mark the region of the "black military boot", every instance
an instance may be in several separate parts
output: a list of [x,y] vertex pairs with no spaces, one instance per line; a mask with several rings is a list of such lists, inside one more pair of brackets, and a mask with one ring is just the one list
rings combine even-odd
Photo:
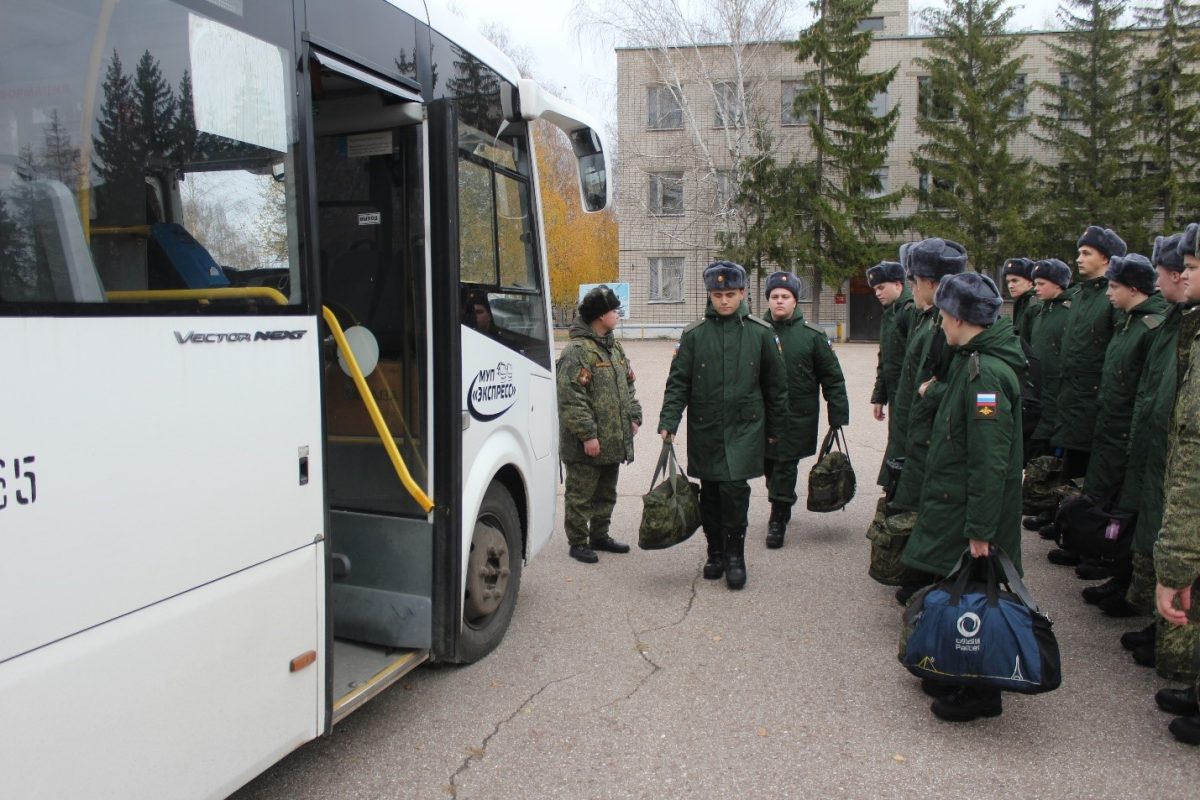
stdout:
[[766,546],[771,549],[777,549],[783,546],[785,533],[791,514],[791,505],[773,501],[766,540]]
[[743,588],[746,582],[746,571],[744,557],[745,528],[738,529],[726,529],[725,534],[725,576],[728,587],[734,590],[739,590]]
[[704,531],[707,542],[707,559],[703,568],[703,578],[710,580],[720,579],[725,571],[725,538],[722,530],[711,531],[705,527]]
[[1127,583],[1119,579],[1114,577],[1102,584],[1087,587],[1082,590],[1081,594],[1085,602],[1089,604],[1096,605],[1110,596],[1126,591],[1128,587]]
[[982,717],[996,717],[1002,713],[1001,690],[984,688],[961,687],[953,694],[936,699],[931,705],[931,712],[941,719],[953,722],[967,722]]
[[1159,708],[1168,713],[1179,716],[1194,716],[1200,714],[1200,704],[1198,704],[1196,690],[1194,688],[1179,689],[1165,688],[1158,691],[1155,695],[1155,701]]
[[1200,745],[1200,715],[1187,717],[1181,716],[1176,718],[1168,725],[1168,729],[1177,740],[1183,743],[1195,746]]
[[1127,632],[1120,637],[1120,642],[1123,648],[1129,651],[1133,651],[1143,646],[1154,646],[1156,641],[1156,636],[1157,622],[1152,622],[1141,630]]

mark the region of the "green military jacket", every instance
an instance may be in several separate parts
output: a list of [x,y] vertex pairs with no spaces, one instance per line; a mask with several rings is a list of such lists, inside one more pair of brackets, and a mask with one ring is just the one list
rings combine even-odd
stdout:
[[[922,332],[923,341],[915,355],[918,359],[912,387],[911,406],[902,427],[904,465],[891,505],[892,510],[911,511],[918,510],[935,412],[946,385],[942,380],[929,386],[923,398],[918,393],[920,385],[936,374],[943,376],[949,354],[941,328],[941,314],[934,308],[930,327]],[[915,354],[910,350],[905,359]]]
[[1164,321],[1168,303],[1157,292],[1131,310],[1117,326],[1107,348],[1100,385],[1097,416],[1092,438],[1091,455],[1083,490],[1092,497],[1106,499],[1115,498],[1121,487],[1129,455],[1130,433],[1139,382],[1149,349]]
[[1081,282],[1074,297],[1064,332],[1061,353],[1062,366],[1056,413],[1056,428],[1051,440],[1053,446],[1084,451],[1092,451],[1092,438],[1099,409],[1099,391],[1107,347],[1115,327],[1124,315],[1113,307],[1106,297],[1107,279],[1100,277]]
[[932,308],[921,311],[914,306],[911,312],[910,327],[895,391],[891,398],[890,415],[896,426],[896,430],[901,431],[899,455],[904,455],[904,433],[907,429],[908,416],[920,384],[917,374],[926,359],[933,328],[940,323],[937,308]]
[[883,309],[880,330],[880,341],[877,363],[876,378],[870,403],[891,406],[897,390],[909,332],[913,320],[914,310],[914,303],[911,291],[906,285],[898,298]]
[[903,564],[940,577],[951,572],[971,539],[993,542],[1004,550],[1021,570],[1021,525],[1022,433],[1019,373],[1025,369],[1025,356],[1009,320],[1003,317],[963,347],[948,347],[950,362],[935,417],[917,521],[902,556]]
[[[578,319],[569,329],[570,340],[561,353],[557,363],[557,384],[560,430],[560,457],[566,463],[608,464],[632,462],[634,458],[632,423],[642,424],[642,411],[635,392],[635,374],[621,345],[611,334],[600,336]],[[584,454],[583,442],[593,438],[600,440],[600,454],[594,458]]]
[[[1200,369],[1196,366],[1200,358],[1200,333],[1190,339],[1189,364],[1181,382],[1170,424],[1162,526],[1154,547],[1155,566],[1158,583],[1173,589],[1186,588],[1200,575],[1200,512]],[[1198,602],[1194,595],[1191,602]]]
[[1167,431],[1174,403],[1177,378],[1175,353],[1183,309],[1182,305],[1172,304],[1147,351],[1137,390],[1129,438],[1129,457],[1120,493],[1120,505],[1124,510],[1137,512],[1133,549],[1137,552],[1151,556],[1162,517],[1163,487],[1163,473],[1166,463]]
[[1028,310],[1024,319],[1024,330],[1028,331],[1028,341],[1039,361],[1041,376],[1041,416],[1031,438],[1049,441],[1056,427],[1056,411],[1063,366],[1061,356],[1064,333],[1075,292],[1069,287],[1053,299],[1042,301],[1035,307]]
[[849,406],[844,377],[837,357],[829,343],[824,329],[808,324],[798,306],[791,317],[782,321],[774,321],[769,310],[764,313],[764,320],[772,325],[779,340],[788,376],[788,413],[784,433],[774,445],[767,443],[766,457],[779,461],[795,460],[816,453],[819,422],[819,392],[824,394],[827,406],[827,422],[831,428],[849,424]]
[[1029,315],[1036,310],[1040,302],[1037,297],[1035,290],[1031,289],[1014,299],[1012,323],[1015,331],[1020,337],[1028,342],[1030,335],[1028,321]]
[[788,410],[787,373],[777,337],[770,325],[752,316],[745,301],[733,315],[722,317],[709,305],[703,319],[688,326],[681,335],[667,379],[658,429],[676,433],[685,408],[688,412],[687,435],[687,474],[705,481],[740,481],[763,474],[766,439],[785,436]]

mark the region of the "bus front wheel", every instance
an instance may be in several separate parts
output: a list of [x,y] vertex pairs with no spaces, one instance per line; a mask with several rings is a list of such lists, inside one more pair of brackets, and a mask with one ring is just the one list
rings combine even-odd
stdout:
[[463,606],[463,626],[459,637],[458,662],[469,663],[476,661],[490,652],[500,643],[510,623],[516,604],[522,569],[522,540],[520,519],[514,502],[506,487],[494,482],[486,492],[477,515],[468,557]]

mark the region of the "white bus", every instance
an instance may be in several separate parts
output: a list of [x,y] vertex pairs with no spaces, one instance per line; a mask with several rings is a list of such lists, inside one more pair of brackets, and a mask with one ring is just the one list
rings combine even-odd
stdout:
[[0,795],[13,798],[225,796],[424,661],[471,662],[498,645],[513,613],[524,563],[552,533],[557,437],[545,247],[529,125],[540,117],[566,131],[580,164],[580,202],[592,212],[608,206],[605,153],[594,123],[524,79],[496,49],[423,0],[0,0],[0,624]]

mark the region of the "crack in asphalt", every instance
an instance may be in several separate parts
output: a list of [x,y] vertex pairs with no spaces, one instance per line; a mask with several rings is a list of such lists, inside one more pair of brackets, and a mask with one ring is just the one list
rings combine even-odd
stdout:
[[458,798],[458,788],[455,781],[467,770],[473,761],[483,759],[490,741],[499,733],[502,728],[514,719],[539,696],[553,685],[564,682],[575,677],[580,673],[576,673],[549,681],[523,701],[518,708],[507,717],[497,722],[492,730],[483,740],[478,747],[471,747],[469,753],[449,779],[448,787],[450,796],[454,798]]
[[639,630],[634,626],[631,617],[631,612],[627,612],[626,619],[634,638],[634,649],[645,662],[650,665],[651,670],[642,677],[630,692],[606,704],[601,708],[608,708],[630,699],[648,683],[663,667],[652,659],[648,654],[649,645],[642,641],[641,636],[675,627],[686,621],[694,605],[697,595],[697,586],[703,570],[703,563],[697,569],[696,573],[690,585],[690,596],[681,616],[678,620],[660,626]]

